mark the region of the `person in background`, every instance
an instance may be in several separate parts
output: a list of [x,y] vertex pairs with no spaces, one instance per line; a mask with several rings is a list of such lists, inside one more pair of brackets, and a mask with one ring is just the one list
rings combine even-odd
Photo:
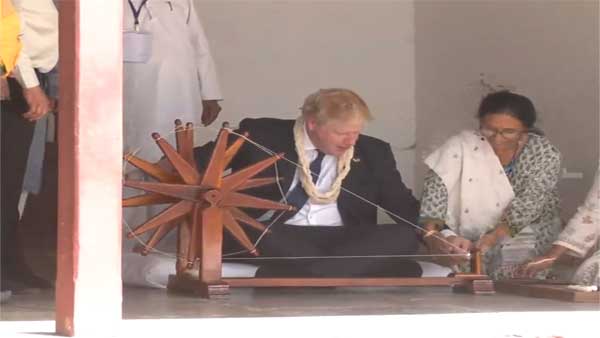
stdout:
[[123,93],[125,150],[150,161],[158,160],[162,154],[155,146],[143,146],[151,142],[151,133],[158,131],[165,135],[173,129],[175,119],[180,119],[185,122],[208,125],[216,119],[221,109],[219,102],[222,98],[215,66],[203,28],[195,9],[194,2],[190,0],[123,0],[124,6],[123,28],[124,80]]
[[[2,33],[0,36],[0,100],[10,99],[10,94],[8,86],[7,78],[12,72],[16,64],[21,47],[21,43],[19,37],[20,29],[20,25],[18,16],[11,1],[9,0],[2,0],[0,3],[0,30]],[[0,303],[5,302],[11,296],[12,292],[7,286],[0,285]]]
[[[57,65],[58,55],[58,13],[52,0],[11,0],[19,16],[22,46],[14,68],[9,74],[9,68],[15,54],[7,57],[4,53],[9,51],[2,48],[2,60],[7,78],[1,105],[1,183],[1,284],[3,289],[7,288],[15,292],[30,288],[50,288],[51,283],[35,275],[24,260],[23,244],[18,234],[19,214],[18,205],[23,186],[23,181],[35,127],[37,122],[43,119],[53,108],[54,102],[46,95],[45,88],[47,74]],[[3,25],[13,21],[13,27],[7,32],[14,32],[14,17],[9,21],[3,21]],[[3,15],[6,7],[3,1]],[[2,40],[8,37],[2,33]]]

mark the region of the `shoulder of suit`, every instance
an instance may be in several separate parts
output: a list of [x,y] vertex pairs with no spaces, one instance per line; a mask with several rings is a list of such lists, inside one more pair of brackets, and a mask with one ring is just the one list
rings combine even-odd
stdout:
[[373,162],[377,163],[380,160],[386,158],[394,157],[393,152],[389,143],[377,138],[370,136],[361,134],[355,145],[355,157],[363,158],[367,162]]
[[365,146],[371,148],[371,147],[385,149],[390,148],[390,144],[378,138],[362,134],[358,138],[357,143],[358,147]]
[[295,120],[282,119],[270,118],[246,118],[241,121],[240,120],[239,129],[243,130],[271,128],[284,127],[288,127],[293,126]]

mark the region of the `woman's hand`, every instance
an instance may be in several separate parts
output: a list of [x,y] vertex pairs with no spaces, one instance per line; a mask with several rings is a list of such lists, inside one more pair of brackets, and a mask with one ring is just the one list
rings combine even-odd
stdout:
[[484,235],[477,241],[476,246],[481,252],[483,254],[490,249],[495,246],[498,241],[497,235],[493,232]]
[[546,255],[536,257],[530,261],[518,267],[515,273],[516,276],[523,278],[531,278],[541,271],[545,270],[549,268],[553,265],[557,258]]
[[530,278],[534,276],[539,272],[549,268],[553,265],[558,258],[568,251],[568,249],[562,246],[558,245],[553,245],[551,249],[545,255],[539,256],[534,258],[528,262],[521,265],[516,271],[516,275],[523,278]]
[[509,227],[505,224],[501,224],[493,230],[485,234],[479,239],[475,245],[481,252],[483,255],[487,251],[492,248],[499,243],[502,243],[505,239],[509,237]]

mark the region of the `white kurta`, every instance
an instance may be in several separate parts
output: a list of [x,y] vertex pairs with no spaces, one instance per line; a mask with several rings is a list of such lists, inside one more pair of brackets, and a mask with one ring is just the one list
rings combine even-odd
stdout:
[[[150,59],[143,63],[124,62],[124,104],[124,128],[125,152],[135,151],[138,156],[151,161],[159,159],[162,154],[151,138],[151,133],[158,132],[165,136],[173,130],[173,121],[178,118],[185,122],[193,122],[196,126],[201,126],[202,100],[217,100],[222,98],[217,79],[215,67],[204,31],[195,10],[192,0],[148,0],[141,10],[139,17],[139,32],[151,34],[152,47]],[[134,31],[134,16],[128,0],[124,0],[123,31],[128,32]],[[143,0],[131,0],[137,10]],[[131,46],[124,45],[124,50]]]

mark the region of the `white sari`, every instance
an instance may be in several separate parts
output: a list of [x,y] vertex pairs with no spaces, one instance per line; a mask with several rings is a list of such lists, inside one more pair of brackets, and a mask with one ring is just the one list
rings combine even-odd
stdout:
[[515,196],[513,189],[504,171],[502,164],[486,139],[475,130],[466,130],[449,139],[445,144],[426,158],[425,162],[442,180],[448,193],[447,215],[445,221],[452,231],[472,241],[478,240],[480,236],[493,229],[499,222],[506,208]]

